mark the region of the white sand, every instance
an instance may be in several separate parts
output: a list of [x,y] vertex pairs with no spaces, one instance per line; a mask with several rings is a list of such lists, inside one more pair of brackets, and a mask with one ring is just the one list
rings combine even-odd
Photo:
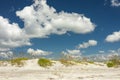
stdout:
[[59,62],[57,62],[52,66],[48,68],[44,68],[40,67],[37,63],[37,59],[33,59],[35,60],[28,60],[25,65],[24,67],[20,67],[10,66],[11,65],[0,67],[0,80],[120,80],[120,68],[108,68],[103,64],[95,63],[97,64],[90,64],[86,65],[84,64],[80,64],[72,66],[67,67],[63,65]]

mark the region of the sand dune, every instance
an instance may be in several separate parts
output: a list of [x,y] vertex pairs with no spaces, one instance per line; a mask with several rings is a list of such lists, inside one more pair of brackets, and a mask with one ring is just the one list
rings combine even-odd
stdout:
[[69,66],[67,67],[60,63],[61,62],[55,61],[55,62],[53,66],[46,68],[40,67],[37,63],[38,59],[34,59],[32,60],[28,60],[26,61],[24,66],[22,67],[11,66],[10,64],[6,66],[1,66],[0,69],[0,80],[120,80],[120,68],[107,68],[105,64],[100,63],[90,64],[78,64],[71,66]]

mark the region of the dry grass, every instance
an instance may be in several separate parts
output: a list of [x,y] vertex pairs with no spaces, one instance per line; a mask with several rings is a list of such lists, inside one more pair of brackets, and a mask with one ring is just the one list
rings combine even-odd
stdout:
[[19,67],[24,65],[24,61],[29,59],[27,58],[16,58],[11,60],[10,59],[10,63],[13,65],[19,66]]
[[66,66],[70,66],[75,64],[71,61],[63,59],[58,60],[62,63],[61,64],[65,65]]
[[114,56],[107,62],[107,66],[110,67],[116,67],[120,66],[120,58],[118,56]]

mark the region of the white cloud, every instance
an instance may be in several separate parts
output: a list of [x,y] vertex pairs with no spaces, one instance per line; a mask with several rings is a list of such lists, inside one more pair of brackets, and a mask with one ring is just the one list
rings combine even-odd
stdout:
[[120,55],[120,54],[119,50],[120,48],[118,49],[116,50],[108,50],[108,53],[111,55]]
[[24,30],[26,31],[27,35],[29,35],[30,38],[35,38],[33,37],[42,38],[47,37],[52,34],[62,35],[63,34],[67,33],[69,31],[80,34],[83,34],[88,33],[94,31],[95,27],[95,26],[91,21],[90,19],[81,14],[73,13],[68,13],[63,11],[58,13],[55,9],[56,8],[50,7],[50,6],[46,4],[46,0],[35,0],[35,3],[30,6],[27,6],[22,10],[16,12],[16,15],[20,17],[24,22],[25,27]]
[[67,53],[72,54],[81,54],[80,50],[67,50]]
[[120,56],[120,48],[116,49],[118,50],[108,50],[108,57],[107,55],[108,59],[110,59],[116,56]]
[[81,52],[81,51],[76,49],[74,50],[67,50],[62,52],[62,54],[69,57],[69,56],[72,57],[80,57],[82,53]]
[[109,50],[108,52],[112,53],[116,53],[116,50]]
[[107,55],[107,58],[110,59],[116,56],[120,56],[119,55],[118,53],[109,53],[109,55]]
[[10,50],[8,49],[18,47],[26,45],[30,45],[29,39],[27,38],[24,32],[21,28],[19,28],[18,24],[14,23],[10,24],[8,19],[4,18],[1,16],[0,17],[0,51]]
[[27,51],[28,54],[35,56],[43,56],[51,54],[53,52],[44,51],[39,49],[35,50],[31,48],[30,47]]
[[11,49],[9,48],[0,48],[0,51],[9,51]]
[[101,50],[100,49],[99,53],[105,53],[105,51]]
[[[16,12],[16,15],[20,17],[24,22],[24,28],[21,29],[17,23],[10,23],[8,19],[1,16],[0,17],[0,51],[8,51],[13,48],[29,45],[31,45],[30,40],[32,38],[42,38],[47,37],[52,34],[62,35],[63,34],[67,33],[69,31],[74,32],[72,33],[83,34],[88,33],[94,31],[95,27],[95,25],[91,22],[90,18],[85,17],[83,14],[71,13],[69,13],[62,11],[58,13],[55,9],[56,8],[50,7],[50,6],[46,4],[46,0],[35,0],[35,4],[34,2],[31,6],[26,6],[24,9]],[[28,49],[34,52],[36,53],[34,54],[31,52],[32,55],[39,54],[50,53],[45,51],[40,50]],[[70,52],[69,50],[68,52]]]
[[120,55],[120,47],[117,51]]
[[108,35],[105,40],[108,42],[116,42],[120,41],[120,31],[116,32],[113,32],[113,34]]
[[[108,50],[107,52],[103,52],[105,53],[101,55],[105,56],[106,60],[108,60],[114,57],[115,56],[120,56],[120,48],[116,49],[118,50]],[[98,57],[99,57],[99,56],[98,55]],[[101,57],[101,59],[102,59],[102,58]]]
[[118,0],[111,0],[111,6],[118,7],[120,6],[120,1]]
[[84,43],[78,45],[77,48],[79,49],[83,48],[87,48],[91,46],[96,46],[97,45],[97,41],[95,40],[89,40],[88,42],[84,42]]
[[[109,60],[110,59],[116,56],[117,57],[118,56],[119,58],[120,54],[120,48],[119,48],[115,50],[109,50],[105,51],[101,50],[103,51],[98,51],[98,54],[92,55],[90,56],[89,54],[88,58],[92,60],[99,61]],[[102,54],[99,53],[104,53]]]
[[13,56],[13,52],[12,51],[8,51],[6,52],[0,52],[0,58],[9,58]]

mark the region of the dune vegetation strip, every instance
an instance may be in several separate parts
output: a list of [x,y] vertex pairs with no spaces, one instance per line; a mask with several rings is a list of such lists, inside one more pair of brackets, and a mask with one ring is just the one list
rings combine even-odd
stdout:
[[59,62],[64,65],[66,66],[70,66],[76,64],[72,61],[64,59],[60,59]]
[[120,60],[118,56],[116,56],[112,57],[108,62],[107,60],[107,67],[119,67],[120,65]]
[[12,65],[19,66],[19,67],[24,65],[24,61],[28,60],[29,59],[24,57],[22,58],[18,58],[12,59],[9,61],[11,64]]
[[[55,65],[53,64],[57,62],[57,61],[61,63],[62,65],[69,66],[75,65],[79,64],[77,65],[81,64],[86,65],[93,64],[93,65],[97,63],[95,62],[87,59],[88,58],[83,58],[82,60],[68,59],[64,57],[65,58],[62,58],[58,60],[52,60],[45,58],[39,58],[37,62],[35,63],[37,64],[41,67],[45,67],[43,68],[49,67],[53,65]],[[20,67],[24,66],[27,62],[26,60],[32,60],[30,59],[25,57],[21,57],[19,58],[15,58],[13,59],[0,61],[0,66],[7,66],[9,64],[13,66]],[[114,56],[109,59],[109,60],[101,62],[100,63],[104,63],[104,65],[105,65],[109,68],[114,67],[115,68],[120,67],[120,57],[118,56]],[[98,63],[100,62],[97,62]]]

